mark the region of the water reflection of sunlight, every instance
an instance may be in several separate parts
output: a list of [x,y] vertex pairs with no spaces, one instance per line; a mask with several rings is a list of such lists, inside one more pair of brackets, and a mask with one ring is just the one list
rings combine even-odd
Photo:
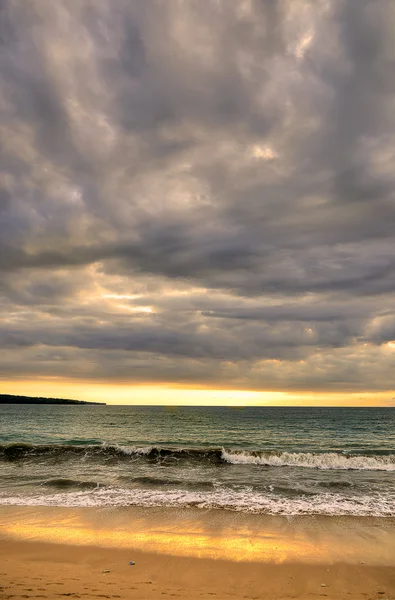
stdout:
[[262,515],[258,518],[214,512],[198,515],[193,511],[189,512],[165,511],[141,514],[127,509],[119,510],[32,508],[1,507],[0,535],[23,540],[109,547],[128,548],[171,555],[243,561],[256,561],[281,563],[286,561],[323,562],[345,561],[352,562],[363,560],[378,563],[392,563],[395,550],[394,526],[380,528],[376,526],[338,523],[332,520],[322,521],[307,519],[291,523],[284,518],[266,518]]
[[317,556],[317,550],[312,543],[302,539],[282,539],[272,534],[261,536],[253,535],[247,531],[224,532],[209,534],[203,530],[192,530],[181,526],[174,531],[159,530],[154,527],[150,528],[146,523],[133,523],[133,527],[128,530],[115,529],[110,526],[94,529],[81,519],[63,519],[51,523],[33,519],[28,522],[24,521],[5,524],[1,527],[2,532],[15,538],[35,541],[125,548],[130,547],[149,552],[156,552],[179,556],[193,556],[201,558],[226,559],[237,561],[264,561],[281,562],[303,556],[310,557]]

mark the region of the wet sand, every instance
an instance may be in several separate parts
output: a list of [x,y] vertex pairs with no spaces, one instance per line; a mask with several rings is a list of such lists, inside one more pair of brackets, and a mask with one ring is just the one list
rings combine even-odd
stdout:
[[395,553],[393,549],[395,529],[391,520],[317,519],[251,518],[244,515],[198,511],[98,511],[94,509],[65,509],[0,507],[0,598],[85,598],[123,598],[152,600],[162,598],[270,599],[386,599],[395,599]]

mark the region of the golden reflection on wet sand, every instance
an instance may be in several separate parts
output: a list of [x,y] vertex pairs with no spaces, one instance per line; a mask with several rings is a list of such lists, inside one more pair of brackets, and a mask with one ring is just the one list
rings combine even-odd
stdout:
[[291,519],[258,515],[243,515],[221,511],[174,510],[170,509],[155,510],[119,509],[77,509],[42,507],[0,507],[0,536],[13,539],[95,546],[126,548],[178,556],[278,563],[299,561],[318,563],[342,561],[351,563],[361,561],[372,564],[395,564],[395,522],[390,519],[352,519],[299,517]]

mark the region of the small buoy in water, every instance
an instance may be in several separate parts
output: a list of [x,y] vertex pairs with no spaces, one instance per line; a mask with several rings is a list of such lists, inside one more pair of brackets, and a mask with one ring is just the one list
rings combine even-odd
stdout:
[[132,566],[136,564],[135,563],[134,561],[130,561],[129,564],[130,565]]

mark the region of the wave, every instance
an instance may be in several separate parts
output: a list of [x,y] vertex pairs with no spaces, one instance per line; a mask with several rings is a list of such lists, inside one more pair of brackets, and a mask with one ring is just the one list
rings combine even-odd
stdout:
[[76,480],[64,478],[57,478],[44,481],[41,485],[47,487],[52,487],[60,489],[71,489],[75,488],[84,489],[96,489],[103,486],[100,483],[92,481],[86,481]]
[[50,458],[65,459],[74,457],[93,458],[102,458],[109,459],[113,458],[124,459],[131,458],[135,459],[142,458],[153,461],[172,460],[204,460],[210,462],[223,462],[221,449],[171,448],[152,446],[122,446],[114,444],[103,443],[99,445],[83,445],[61,444],[46,445],[32,444],[16,444],[0,445],[0,460],[14,461],[47,457]]
[[28,496],[0,492],[0,505],[40,506],[89,507],[126,507],[130,506],[151,507],[166,507],[212,509],[221,509],[249,513],[292,516],[297,515],[360,516],[395,517],[395,494],[372,494],[361,497],[341,496],[331,493],[323,493],[313,496],[301,495],[297,497],[288,497],[267,493],[258,492],[247,488],[243,490],[218,489],[211,491],[201,491],[150,489],[97,488],[89,491],[60,492],[52,495],[37,494]]
[[382,471],[395,471],[395,454],[382,454],[374,455],[350,454],[331,452],[327,453],[277,452],[237,450],[231,450],[223,448],[178,448],[151,446],[123,446],[105,443],[98,445],[81,445],[59,444],[48,445],[18,444],[0,445],[0,460],[13,461],[31,460],[47,458],[54,461],[60,461],[75,458],[111,461],[112,460],[147,460],[155,463],[184,461],[201,462],[220,465],[248,465],[266,467],[291,467],[333,470],[359,470]]
[[311,468],[327,470],[366,470],[395,471],[395,455],[379,456],[373,456],[342,454],[333,452],[329,453],[301,453],[283,452],[279,453],[232,451],[223,450],[222,456],[225,461],[231,464],[240,465],[247,464],[274,467],[294,467]]

